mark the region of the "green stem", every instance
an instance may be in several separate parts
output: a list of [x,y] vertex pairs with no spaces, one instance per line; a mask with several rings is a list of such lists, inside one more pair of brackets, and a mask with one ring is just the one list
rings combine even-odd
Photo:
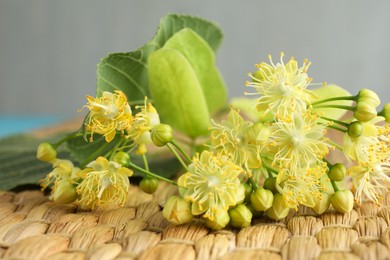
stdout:
[[251,185],[253,188],[253,190],[256,190],[258,187],[257,183],[254,181],[252,177],[249,177],[248,180]]
[[339,191],[339,189],[335,181],[331,180],[331,183],[333,188],[335,192]]
[[327,117],[321,116],[320,118],[325,120],[330,121],[343,126],[348,127],[349,125],[349,124],[339,120],[332,119]]
[[341,97],[336,97],[320,100],[313,103],[311,104],[314,105],[315,105],[328,102],[340,100],[356,100],[357,98],[357,96],[339,96]]
[[113,160],[112,159],[118,149],[118,147],[122,145],[125,141],[123,140],[119,140],[121,141],[118,141],[116,145],[115,144],[114,148],[109,151],[105,157],[109,156],[107,155],[110,154],[110,156],[109,160]]
[[269,172],[273,175],[277,175],[278,173],[279,172],[275,169],[274,169],[266,163],[263,161],[263,167]]
[[174,148],[172,144],[171,143],[167,143],[167,146],[170,150],[180,163],[186,171],[188,171],[188,167],[184,162],[180,156]]
[[58,148],[59,146],[65,142],[72,140],[83,135],[82,134],[79,130],[78,132],[75,132],[67,135],[63,138],[54,144],[51,144],[55,147],[53,148]]
[[[348,131],[345,129],[343,129],[336,126],[330,125],[324,125],[328,128],[329,128],[337,130],[341,132],[345,133]],[[323,125],[325,124],[320,124]]]
[[142,154],[143,162],[144,162],[144,166],[146,171],[149,171],[149,167],[146,156],[145,154]]
[[338,144],[330,140],[326,141],[331,145],[335,146],[335,147],[341,151],[343,151],[343,148]]
[[354,109],[356,108],[352,106],[338,105],[325,105],[315,106],[313,105],[314,108],[334,108],[347,110],[352,111],[356,110]]
[[146,170],[130,162],[129,164],[129,168],[130,167],[143,173],[149,176],[149,177],[153,177],[160,180],[170,183],[174,185],[178,185],[177,184],[175,181],[168,179],[156,174]]
[[188,162],[192,162],[192,159],[191,158],[184,150],[176,141],[172,140],[170,143],[176,147],[179,151],[188,161]]

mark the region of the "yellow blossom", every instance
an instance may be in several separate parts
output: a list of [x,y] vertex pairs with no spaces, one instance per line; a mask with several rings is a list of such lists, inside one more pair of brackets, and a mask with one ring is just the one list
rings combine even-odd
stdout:
[[93,133],[101,134],[105,136],[105,140],[108,142],[112,141],[118,131],[124,133],[125,130],[131,127],[133,121],[131,109],[127,101],[127,97],[125,95],[122,91],[117,90],[114,94],[106,91],[102,93],[102,97],[95,98],[87,95],[88,105],[85,105],[90,111],[86,125],[88,130],[89,130]]
[[244,167],[247,171],[250,168],[257,168],[262,167],[260,153],[269,133],[268,128],[260,123],[255,125],[251,122],[244,120],[235,109],[231,109],[228,115],[228,120],[224,120],[220,125],[212,121],[211,134],[211,147],[215,149],[219,153],[226,156],[229,156],[234,163]]
[[42,190],[45,190],[48,186],[53,185],[52,188],[52,193],[56,190],[58,183],[64,180],[68,181],[77,178],[77,174],[80,170],[79,168],[75,167],[74,166],[72,162],[68,160],[56,159],[53,164],[53,170],[48,174],[46,176],[43,180],[40,180]]
[[353,166],[348,170],[348,174],[352,177],[353,184],[356,189],[355,197],[357,201],[361,204],[362,200],[368,200],[373,202],[379,205],[381,200],[383,199],[383,195],[390,190],[390,159],[388,158],[382,162],[378,163],[377,165],[367,166],[357,165],[359,166]]
[[129,178],[133,173],[130,169],[126,168],[115,162],[109,161],[103,157],[98,157],[96,160],[88,164],[86,169],[85,169],[80,173],[80,177],[84,180],[77,186],[76,191],[79,196],[78,203],[85,209],[92,209],[97,206],[105,208],[107,207],[124,206],[128,199]]
[[283,198],[287,206],[291,208],[297,209],[300,204],[310,207],[314,207],[317,200],[320,200],[322,196],[321,192],[324,188],[321,182],[321,176],[325,174],[326,168],[324,164],[322,165],[318,165],[311,168],[302,169],[296,170],[296,174],[294,175],[287,173],[287,169],[281,172],[280,171],[277,177],[276,186],[277,190],[283,195]]
[[204,214],[203,217],[213,221],[217,218],[216,214],[221,211],[225,212],[232,206],[243,200],[245,193],[241,192],[239,175],[243,172],[242,168],[229,161],[227,157],[219,154],[215,155],[205,149],[199,157],[199,153],[194,157],[193,162],[189,167],[189,171],[178,179],[178,186],[182,188],[184,193],[183,196],[186,200],[192,202],[191,210],[193,215],[197,215]]
[[316,162],[321,162],[324,156],[328,154],[329,150],[329,146],[326,141],[328,140],[323,136],[326,132],[324,125],[318,124],[318,116],[307,111],[303,114],[295,114],[292,121],[278,120],[270,125],[271,134],[269,144],[271,151],[275,152],[273,164],[277,164],[281,169],[292,169],[291,173],[294,173],[294,169],[306,168]]
[[362,134],[357,137],[351,137],[348,133],[344,134],[343,150],[346,157],[355,161],[362,165],[368,166],[376,163],[390,156],[390,128],[388,124],[384,124],[384,118],[379,116],[370,121],[360,123],[363,125]]
[[151,129],[156,125],[160,124],[160,119],[157,111],[151,103],[147,103],[147,98],[145,97],[144,105],[135,107],[138,109],[141,109],[140,112],[135,115],[133,125],[132,127],[128,129],[128,135],[135,143],[139,145],[139,149],[138,149],[137,153],[141,154],[146,153],[146,145],[152,143],[151,134]]
[[284,54],[282,51],[281,56],[280,63],[274,64],[270,55],[269,56],[270,64],[263,62],[256,65],[259,70],[251,74],[249,74],[253,80],[253,82],[247,82],[247,86],[254,87],[261,96],[257,102],[257,109],[265,115],[270,112],[281,118],[290,118],[292,113],[295,111],[303,111],[306,109],[306,105],[315,95],[309,90],[307,88],[311,81],[307,74],[307,71],[311,63],[304,59],[303,65],[299,68],[297,61],[293,58],[290,59],[288,63],[285,64],[283,60]]

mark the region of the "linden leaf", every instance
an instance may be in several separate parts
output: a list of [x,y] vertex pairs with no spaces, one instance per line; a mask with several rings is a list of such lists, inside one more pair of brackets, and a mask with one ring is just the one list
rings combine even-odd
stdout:
[[154,103],[160,115],[162,122],[166,123],[188,135],[194,137],[204,134],[208,131],[209,121],[209,115],[205,98],[201,86],[191,65],[185,57],[178,51],[170,49],[162,49],[151,54],[148,61],[149,71],[150,89]]
[[[317,96],[317,98],[313,99],[312,102],[315,102],[324,99],[326,99],[334,97],[345,96],[351,96],[351,94],[346,90],[336,85],[332,84],[328,85],[322,86],[320,88],[312,90]],[[323,113],[326,117],[334,119],[339,119],[343,117],[347,111],[343,110],[344,109],[330,108],[315,108],[314,111],[317,112]],[[336,105],[351,106],[353,105],[353,101],[349,100],[336,100],[338,101],[333,101],[325,103],[324,104],[329,105],[331,104]]]
[[[187,28],[185,28],[173,35],[164,45],[163,49],[175,49],[185,56],[185,57],[191,65],[202,88],[204,96],[206,100],[209,112],[212,113],[218,111],[226,106],[227,98],[227,93],[225,85],[221,76],[215,64],[215,56],[212,50],[205,40],[192,30]],[[182,82],[184,88],[187,83],[186,82]]]
[[98,65],[97,74],[97,96],[101,96],[103,91],[110,91],[119,90],[123,91],[126,95],[130,104],[142,104],[145,96],[149,96],[149,84],[147,76],[148,73],[146,63],[150,54],[155,51],[163,47],[166,42],[177,32],[185,28],[190,28],[198,34],[206,44],[208,44],[215,53],[223,39],[222,32],[215,24],[200,18],[182,15],[170,14],[161,19],[156,35],[147,43],[142,47],[132,52],[124,53],[114,53],[102,59]]

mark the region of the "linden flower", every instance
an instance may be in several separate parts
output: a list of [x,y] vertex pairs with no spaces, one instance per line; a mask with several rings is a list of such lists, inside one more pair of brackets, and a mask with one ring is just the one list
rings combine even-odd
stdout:
[[257,168],[261,167],[261,160],[260,153],[269,134],[268,132],[268,128],[261,124],[253,125],[253,122],[245,121],[243,119],[235,109],[231,109],[228,115],[228,120],[222,121],[222,123],[218,124],[212,121],[211,134],[211,146],[219,153],[226,156],[229,156],[234,163],[243,167],[248,170],[250,168]]
[[129,178],[133,173],[130,169],[126,168],[115,162],[109,161],[103,157],[98,157],[96,160],[88,164],[86,169],[79,173],[84,180],[77,186],[76,191],[79,196],[78,203],[85,209],[93,209],[96,205],[105,208],[115,206],[124,206],[128,198]]
[[390,183],[390,177],[388,176],[390,172],[390,165],[389,158],[383,162],[375,166],[371,167],[358,165],[359,166],[352,166],[348,171],[349,175],[351,175],[353,184],[356,189],[355,197],[357,201],[361,204],[362,201],[367,199],[379,205],[381,200],[383,199],[383,194],[389,191]]
[[321,191],[325,189],[325,185],[320,181],[320,177],[326,173],[326,164],[322,164],[312,168],[302,169],[297,170],[298,174],[292,175],[284,171],[279,172],[276,183],[276,187],[279,192],[283,195],[283,199],[288,207],[291,208],[297,209],[300,204],[310,207],[314,207],[317,200],[321,200],[322,196]]
[[150,132],[152,128],[160,123],[160,119],[158,114],[156,110],[153,105],[147,102],[147,98],[145,96],[145,101],[144,106],[138,106],[135,108],[141,108],[141,111],[135,115],[134,120],[133,126],[128,130],[128,135],[135,143],[139,145],[137,152],[140,154],[146,153],[146,145],[152,143],[151,134]]
[[329,145],[326,143],[327,139],[323,136],[326,132],[324,125],[317,124],[318,120],[318,116],[307,111],[305,114],[295,114],[295,115],[292,121],[277,120],[276,122],[271,124],[270,129],[271,134],[269,144],[271,151],[275,152],[273,164],[278,166],[283,169],[287,168],[292,169],[291,173],[294,174],[294,169],[306,168],[314,163],[319,162],[321,163],[323,158],[329,151]]
[[204,213],[203,217],[207,218],[213,222],[216,218],[216,212],[221,211],[227,211],[229,207],[236,205],[238,201],[242,201],[245,195],[240,189],[240,184],[239,175],[243,172],[242,168],[229,161],[227,157],[219,154],[215,155],[208,151],[203,151],[201,155],[198,154],[194,157],[193,162],[189,167],[189,171],[178,179],[178,186],[184,189],[183,197],[188,201],[192,202],[191,211],[193,215],[199,215]]
[[295,110],[302,111],[306,110],[306,105],[315,95],[309,90],[307,88],[311,81],[306,72],[311,63],[304,59],[303,65],[299,68],[297,62],[293,57],[286,65],[283,60],[284,54],[282,51],[281,56],[280,63],[274,64],[270,55],[269,58],[271,65],[263,62],[256,65],[259,70],[249,75],[253,80],[253,82],[247,82],[246,86],[254,87],[261,96],[257,102],[257,109],[265,115],[270,112],[281,118],[290,118],[291,115]]
[[356,161],[360,164],[366,166],[374,164],[386,158],[390,155],[390,128],[388,124],[382,125],[376,125],[376,124],[384,121],[384,117],[377,117],[372,120],[367,122],[362,122],[363,128],[362,134],[357,137],[351,137],[346,133],[344,136],[343,150],[346,157]]
[[131,127],[133,121],[131,109],[127,101],[127,97],[125,95],[122,91],[116,90],[115,93],[106,92],[108,91],[103,92],[102,97],[96,98],[87,95],[88,104],[86,106],[90,111],[88,122],[86,123],[87,127],[92,133],[96,133],[104,135],[107,142],[112,141],[115,136],[117,130],[123,132],[127,129]]
[[74,166],[72,162],[68,160],[57,159],[53,164],[53,170],[48,174],[46,176],[43,180],[40,180],[41,184],[42,190],[44,190],[49,186],[53,184],[52,188],[52,192],[54,192],[57,187],[58,183],[64,180],[68,181],[76,178],[76,174],[80,171],[80,169]]

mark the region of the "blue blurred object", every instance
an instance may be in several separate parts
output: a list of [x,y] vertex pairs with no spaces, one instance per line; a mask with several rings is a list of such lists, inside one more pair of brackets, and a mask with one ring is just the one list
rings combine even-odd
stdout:
[[13,116],[9,115],[0,115],[0,138],[11,135],[30,131],[61,122],[65,120],[66,116],[53,115],[47,116],[27,116],[17,115]]

